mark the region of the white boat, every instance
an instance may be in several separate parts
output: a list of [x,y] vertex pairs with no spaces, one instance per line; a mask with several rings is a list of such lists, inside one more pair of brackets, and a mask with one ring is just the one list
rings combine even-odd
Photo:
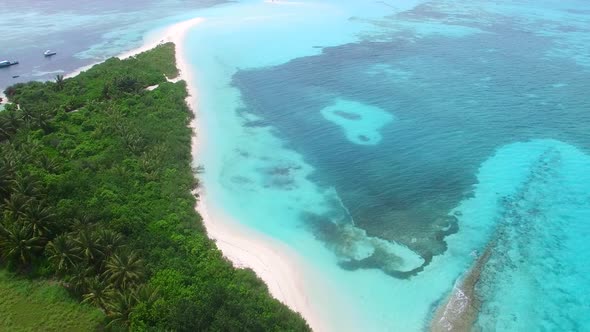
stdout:
[[20,62],[16,61],[12,61],[4,60],[5,61],[0,61],[0,68],[7,67],[18,64]]
[[44,52],[44,56],[47,57],[52,56],[56,54],[57,54],[57,52],[49,50],[47,50]]

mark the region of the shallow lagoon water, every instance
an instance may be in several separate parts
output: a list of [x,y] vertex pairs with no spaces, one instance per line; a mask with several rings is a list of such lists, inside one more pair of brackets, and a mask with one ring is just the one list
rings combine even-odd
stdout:
[[[190,33],[188,51],[198,81],[203,145],[204,184],[218,206],[240,222],[289,245],[328,280],[343,299],[331,301],[308,285],[307,292],[313,308],[329,321],[334,330],[425,330],[435,309],[485,248],[492,252],[475,291],[483,301],[475,328],[506,330],[558,330],[562,327],[582,329],[589,326],[582,313],[588,302],[583,260],[588,257],[581,240],[590,229],[585,217],[590,206],[587,174],[590,143],[590,103],[585,96],[590,80],[587,49],[590,26],[584,24],[590,17],[584,3],[483,1],[397,2],[394,7],[381,3],[303,1],[279,3],[249,2],[206,11],[207,21]],[[555,289],[564,271],[570,271],[569,282]],[[539,299],[549,303],[556,311],[534,307]],[[522,237],[522,232],[548,236]],[[546,262],[547,252],[554,253],[554,260]],[[509,261],[502,254],[514,251]]]

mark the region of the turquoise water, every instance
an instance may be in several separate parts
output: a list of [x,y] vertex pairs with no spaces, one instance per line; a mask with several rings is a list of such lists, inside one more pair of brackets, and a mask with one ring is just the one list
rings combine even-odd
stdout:
[[253,1],[202,11],[207,21],[191,31],[186,45],[198,84],[200,134],[205,142],[198,162],[205,166],[204,184],[215,205],[241,223],[281,241],[295,250],[333,289],[319,291],[310,281],[304,287],[312,308],[328,321],[333,331],[417,331],[427,329],[432,315],[481,251],[489,247],[492,253],[475,290],[482,303],[474,329],[517,331],[590,329],[587,312],[590,301],[587,263],[590,203],[590,101],[585,94],[590,86],[590,6],[581,1],[497,1],[367,2],[351,1],[294,1],[275,4]]
[[[482,191],[480,198],[489,205],[496,205],[492,220],[492,255],[483,270],[481,281],[475,289],[484,299],[477,324],[482,330],[507,331],[541,330],[584,331],[590,326],[590,319],[586,313],[590,299],[590,267],[587,263],[587,255],[590,245],[587,240],[590,233],[588,222],[590,215],[590,178],[587,171],[590,167],[590,156],[570,145],[552,140],[536,140],[528,143],[514,143],[500,149],[492,159],[486,162],[480,171],[479,178],[486,177],[486,182],[499,183],[506,181],[498,176],[498,169],[506,168],[497,162],[509,160],[512,165],[518,165],[521,171],[510,170],[510,187],[488,186],[496,193],[491,193],[482,185],[477,192]],[[467,218],[470,210],[467,204],[463,218]]]

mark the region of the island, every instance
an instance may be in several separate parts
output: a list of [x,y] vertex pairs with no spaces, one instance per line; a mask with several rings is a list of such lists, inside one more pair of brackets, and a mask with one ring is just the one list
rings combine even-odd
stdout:
[[[186,103],[187,91],[186,82],[178,79],[174,43],[164,43],[153,49],[124,60],[112,58],[68,79],[58,74],[54,81],[17,84],[4,90],[8,101],[0,115],[0,289],[12,289],[11,301],[0,301],[0,309],[8,318],[0,319],[0,330],[67,330],[78,329],[152,331],[310,331],[309,326],[302,317],[271,296],[266,285],[249,269],[235,269],[208,236],[195,207],[199,182],[196,176],[202,169],[192,166],[191,143],[193,132],[189,124],[194,115]],[[35,289],[35,306],[14,304],[27,302],[27,292],[18,289]],[[50,326],[36,325],[44,322],[52,322]]]

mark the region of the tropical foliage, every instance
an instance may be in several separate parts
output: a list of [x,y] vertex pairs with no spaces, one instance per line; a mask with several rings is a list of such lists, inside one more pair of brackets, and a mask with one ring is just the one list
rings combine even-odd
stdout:
[[[270,297],[266,287],[250,270],[236,270],[223,257],[206,235],[194,206],[196,197],[191,194],[198,184],[191,166],[191,130],[187,127],[192,115],[183,100],[187,97],[185,82],[169,83],[167,77],[177,77],[173,44],[166,44],[129,60],[111,59],[74,78],[57,77],[54,82],[34,82],[12,86],[5,91],[11,102],[0,114],[0,264],[19,274],[40,278],[54,278],[80,301],[100,308],[107,317],[106,328],[145,331],[304,331],[309,329],[301,317]],[[153,91],[144,88],[159,85]]]

